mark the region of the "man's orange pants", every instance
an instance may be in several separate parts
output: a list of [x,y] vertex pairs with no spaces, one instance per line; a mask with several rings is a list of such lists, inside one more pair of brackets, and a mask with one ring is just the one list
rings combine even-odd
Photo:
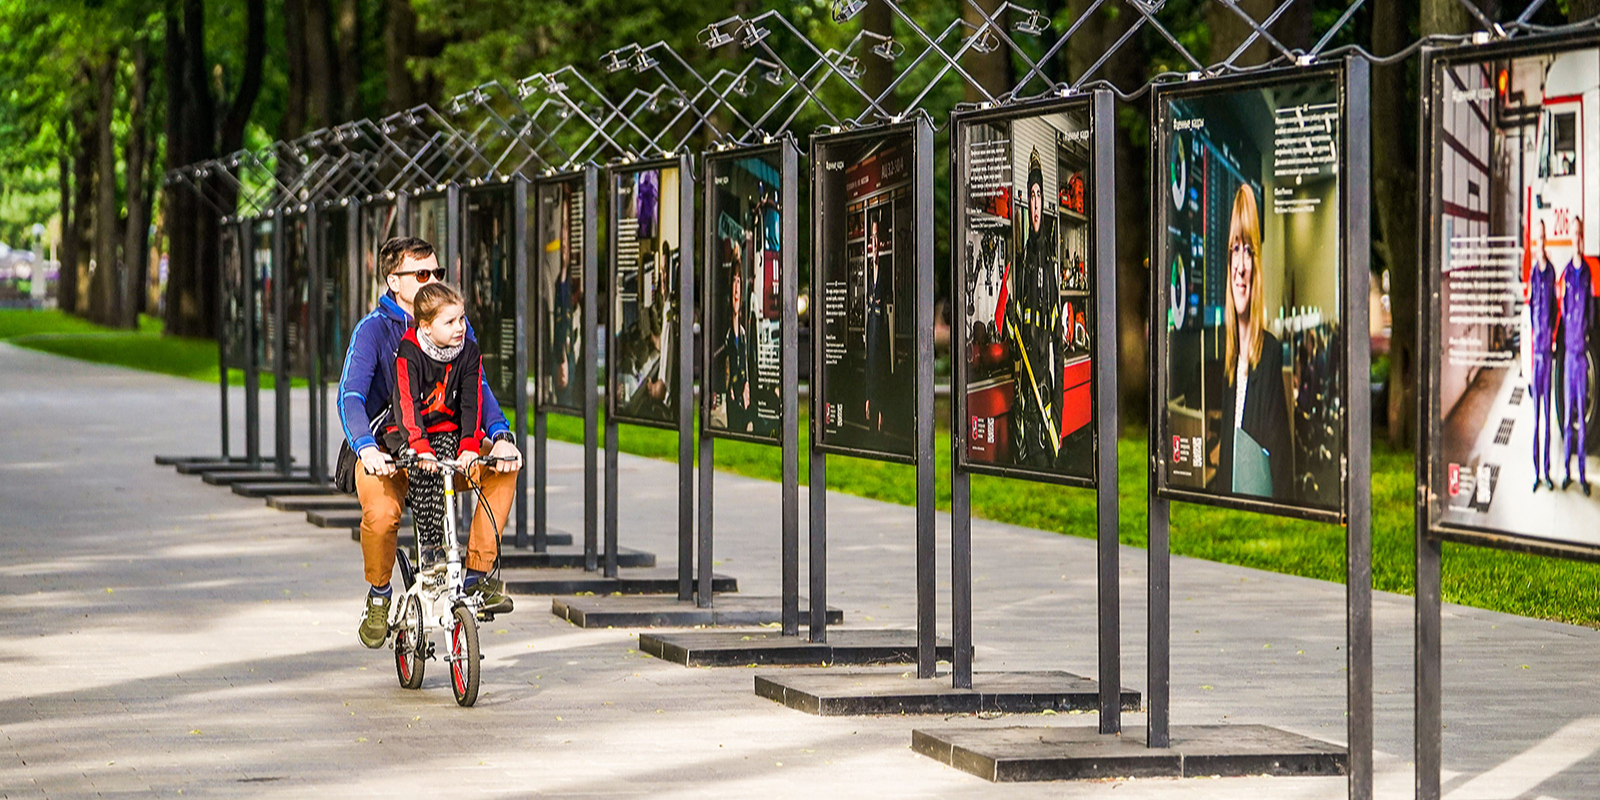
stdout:
[[[372,586],[381,587],[389,584],[396,559],[397,537],[409,481],[403,469],[387,477],[370,475],[358,461],[356,472],[357,495],[363,509],[360,533],[366,579]],[[499,472],[475,462],[467,472],[472,482],[481,485],[484,499],[499,526],[504,529],[515,496],[517,472]],[[495,539],[498,533],[490,524],[484,508],[485,503],[480,502],[472,522],[465,565],[467,569],[487,572],[493,568],[498,549]],[[466,482],[458,475],[455,482],[458,494],[466,492]]]

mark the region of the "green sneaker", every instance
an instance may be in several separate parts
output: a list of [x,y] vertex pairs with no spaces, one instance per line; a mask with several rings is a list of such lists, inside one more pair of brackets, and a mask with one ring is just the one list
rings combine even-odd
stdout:
[[362,644],[371,649],[381,648],[387,640],[389,630],[388,621],[391,597],[368,596],[365,615],[358,632]]
[[481,598],[482,605],[481,609],[484,613],[497,614],[510,613],[514,607],[514,602],[509,596],[505,594],[503,581],[487,577],[479,579],[468,591],[469,594],[474,594]]

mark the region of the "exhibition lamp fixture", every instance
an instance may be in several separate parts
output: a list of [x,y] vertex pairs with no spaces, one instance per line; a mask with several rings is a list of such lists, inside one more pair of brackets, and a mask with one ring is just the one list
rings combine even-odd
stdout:
[[1040,12],[1036,10],[1027,10],[1026,16],[1014,22],[1012,27],[1013,31],[1033,36],[1039,36],[1044,33],[1045,25]]
[[862,11],[867,5],[866,0],[833,0],[831,7],[831,17],[836,24],[846,22],[852,19]]

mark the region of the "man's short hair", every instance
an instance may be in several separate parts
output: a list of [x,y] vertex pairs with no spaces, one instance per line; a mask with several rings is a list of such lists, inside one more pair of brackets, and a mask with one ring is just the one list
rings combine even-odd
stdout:
[[422,259],[435,255],[435,250],[431,244],[424,240],[416,237],[395,237],[383,242],[378,251],[378,269],[385,279],[398,269],[407,258]]

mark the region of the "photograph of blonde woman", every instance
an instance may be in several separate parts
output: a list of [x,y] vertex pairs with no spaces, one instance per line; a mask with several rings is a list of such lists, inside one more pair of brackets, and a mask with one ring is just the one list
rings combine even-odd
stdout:
[[1283,499],[1287,497],[1291,479],[1289,415],[1282,383],[1282,350],[1279,340],[1265,328],[1262,301],[1261,239],[1259,205],[1252,186],[1242,184],[1235,194],[1230,221],[1228,244],[1228,294],[1224,307],[1225,360],[1227,383],[1216,485],[1227,492]]

